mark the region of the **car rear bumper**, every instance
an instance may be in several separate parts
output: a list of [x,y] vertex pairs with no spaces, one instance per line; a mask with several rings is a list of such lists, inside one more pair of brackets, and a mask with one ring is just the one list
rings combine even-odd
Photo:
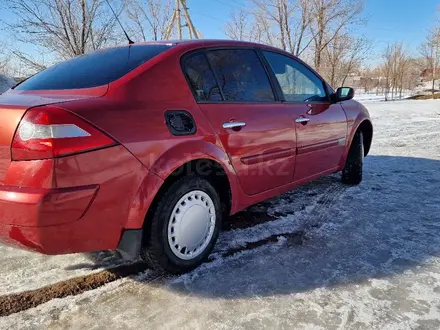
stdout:
[[[0,243],[36,251],[46,254],[56,254],[77,253],[116,249],[119,243],[121,249],[132,250],[133,246],[127,243],[127,238],[120,244],[121,238],[126,230],[134,230],[142,228],[149,207],[164,181],[153,173],[149,172],[137,159],[122,146],[113,147],[59,158],[33,161],[11,161],[3,183],[0,176]],[[129,234],[128,241],[132,240],[133,236]]]
[[72,233],[81,223],[99,190],[98,184],[80,187],[47,189],[37,188],[26,188],[7,186],[0,186],[0,242],[10,245],[29,249],[48,254],[53,254],[68,251],[72,248]]

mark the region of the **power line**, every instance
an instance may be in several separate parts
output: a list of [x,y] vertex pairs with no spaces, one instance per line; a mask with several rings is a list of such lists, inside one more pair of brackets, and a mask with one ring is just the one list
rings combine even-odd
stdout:
[[246,5],[244,4],[243,3],[236,0],[229,0],[237,4],[241,7],[244,7]]
[[212,19],[223,22],[225,22],[225,21],[217,17],[216,17],[202,13],[196,12],[195,11],[191,11],[192,13],[197,15],[206,17]]
[[237,5],[232,5],[232,4],[222,0],[214,0],[217,2],[224,5],[228,6],[232,8],[243,8],[244,6],[244,4],[239,2],[235,0],[228,0],[233,2]]

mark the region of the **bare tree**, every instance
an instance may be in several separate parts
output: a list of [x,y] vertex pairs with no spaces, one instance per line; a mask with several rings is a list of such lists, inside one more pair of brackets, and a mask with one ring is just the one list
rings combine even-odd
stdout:
[[323,53],[329,44],[345,29],[351,25],[359,23],[362,21],[360,16],[364,8],[364,0],[312,0],[311,13],[313,20],[311,26],[314,44],[314,63],[315,69],[320,70],[321,68]]
[[311,4],[309,0],[299,0],[299,22],[296,26],[295,31],[295,39],[296,43],[294,52],[294,55],[299,56],[308,48],[313,40],[312,36],[307,34],[307,32],[310,28],[310,26],[314,18],[312,15]]
[[389,92],[391,88],[392,72],[393,58],[393,46],[388,44],[382,55],[384,62],[381,68],[381,72],[383,75],[385,80],[384,83],[384,89],[385,101],[388,101],[388,98]]
[[417,86],[419,82],[420,74],[421,70],[420,69],[420,59],[409,57],[408,57],[406,62],[405,69],[405,73],[403,77],[403,83],[402,85],[404,89],[409,90],[414,90]]
[[[0,54],[0,74],[6,74],[8,70],[9,66],[10,58],[5,52],[1,53]],[[0,48],[4,50],[5,48],[5,44],[4,46],[1,42],[0,44]]]
[[439,72],[440,48],[440,28],[434,28],[430,30],[428,35],[425,40],[420,47],[420,52],[423,57],[425,67],[429,72],[431,77],[432,85],[432,93],[434,96],[435,90],[435,81],[437,78]]
[[360,85],[365,93],[369,93],[370,91],[373,87],[373,83],[372,72],[371,68],[367,66],[362,68],[361,71]]
[[136,39],[140,39],[144,41],[153,40],[162,40],[163,38],[172,14],[173,9],[171,0],[127,0],[126,7],[127,17],[132,26],[132,30]]
[[311,21],[309,0],[252,0],[253,7],[246,10],[242,10],[232,13],[229,21],[225,27],[225,32],[231,39],[240,40],[249,40],[262,42],[279,47],[296,55],[301,55],[311,43],[309,27]]
[[265,43],[271,45],[276,45],[276,34],[272,31],[271,27],[271,23],[265,14],[265,13],[258,9],[253,15],[255,20],[254,24],[251,25],[250,40],[257,42]]
[[401,99],[403,95],[402,96],[404,86],[405,78],[409,73],[408,69],[409,63],[409,58],[406,53],[402,46],[397,54],[395,71],[394,76],[395,74],[396,96],[398,91],[399,95],[400,100]]
[[367,56],[367,52],[371,44],[367,39],[359,37],[360,38],[352,37],[346,33],[342,33],[335,36],[325,49],[323,55],[324,66],[321,71],[332,86],[343,86],[348,76],[355,71],[358,71],[362,62]]
[[13,54],[27,70],[29,72],[30,72],[34,73],[39,72],[47,68],[49,65],[44,59],[44,58],[40,56],[40,57],[36,59],[35,57],[18,50],[13,50]]
[[252,24],[250,20],[250,16],[248,12],[242,9],[238,11],[230,14],[230,20],[226,23],[225,30],[226,35],[233,40],[237,40],[242,41],[251,39],[250,32],[251,34],[251,28],[250,24]]
[[254,6],[245,11],[233,14],[230,21],[226,26],[227,35],[234,39],[251,39],[277,46],[298,56],[303,56],[313,45],[314,49],[313,65],[319,70],[321,66],[323,54],[335,37],[347,32],[347,28],[354,24],[361,22],[361,16],[364,0],[250,0]]
[[304,0],[291,1],[287,0],[252,0],[254,3],[271,23],[272,29],[274,29],[274,33],[277,37],[279,46],[283,49],[290,52],[295,55],[299,56],[307,49],[311,42],[309,31],[309,29],[312,19],[310,5],[310,0]]
[[399,94],[400,98],[402,97],[403,90],[405,82],[412,73],[408,70],[410,59],[406,52],[402,43],[395,43],[387,46],[383,54],[384,62],[382,66],[382,73],[385,78],[385,100],[388,100],[389,95],[391,91],[391,101]]
[[[53,54],[59,59],[64,59],[83,54],[89,51],[98,49],[114,41],[115,37],[114,33],[115,19],[109,12],[104,0],[8,0],[7,7],[16,17],[13,23],[8,24],[18,41],[30,44]],[[25,54],[21,53],[19,58],[31,61]]]

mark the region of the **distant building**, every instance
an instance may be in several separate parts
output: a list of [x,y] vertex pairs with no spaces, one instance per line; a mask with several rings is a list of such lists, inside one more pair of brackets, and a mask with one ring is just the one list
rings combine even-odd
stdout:
[[432,76],[433,70],[431,69],[425,69],[421,72],[420,76],[420,80],[419,80],[421,83],[432,80]]

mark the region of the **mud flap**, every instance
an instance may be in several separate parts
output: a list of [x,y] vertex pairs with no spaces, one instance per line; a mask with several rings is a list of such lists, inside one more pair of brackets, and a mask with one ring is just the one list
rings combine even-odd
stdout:
[[117,248],[116,251],[121,255],[123,259],[133,261],[139,258],[142,241],[142,237],[143,231],[142,229],[136,229],[132,230],[124,230]]

